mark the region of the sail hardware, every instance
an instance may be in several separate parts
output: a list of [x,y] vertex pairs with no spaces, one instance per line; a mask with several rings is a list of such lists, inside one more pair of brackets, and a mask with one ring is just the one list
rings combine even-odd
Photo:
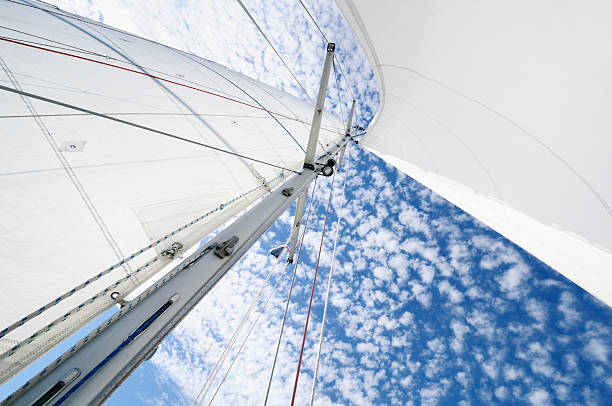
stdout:
[[282,194],[287,197],[289,197],[293,194],[294,190],[293,186],[282,190]]
[[235,246],[239,239],[235,234],[233,237],[221,243],[216,246],[214,252],[216,256],[220,258],[224,258],[232,254]]
[[169,256],[170,258],[174,258],[176,254],[177,254],[182,251],[184,247],[181,243],[177,242],[173,242],[170,247],[161,252],[162,257],[163,256]]
[[[250,315],[253,309],[260,299],[269,280],[276,271],[277,267],[280,262],[280,255],[276,257],[276,261],[265,279],[262,283],[258,292],[250,303],[249,307],[242,317],[240,322],[234,331],[233,335],[227,343],[221,355],[218,359],[216,363],[203,384],[198,394],[190,406],[199,405],[210,389],[213,382],[221,366],[225,361],[231,349],[235,343],[242,329]],[[291,237],[290,235],[285,244],[288,242]],[[295,228],[292,233],[296,232]]]
[[144,361],[148,361],[149,360],[154,356],[157,351],[159,347],[159,345],[157,345],[153,350],[148,353],[144,359]]
[[111,299],[113,299],[116,303],[120,305],[120,307],[124,307],[126,305],[130,303],[122,296],[120,292],[115,291],[110,294]]
[[60,151],[65,152],[82,152],[84,149],[85,145],[87,141],[66,141],[62,143],[60,147]]
[[81,373],[79,369],[73,368],[67,373],[54,385],[37,400],[31,406],[43,406],[49,404],[49,401],[53,399],[65,386],[69,384],[77,378]]

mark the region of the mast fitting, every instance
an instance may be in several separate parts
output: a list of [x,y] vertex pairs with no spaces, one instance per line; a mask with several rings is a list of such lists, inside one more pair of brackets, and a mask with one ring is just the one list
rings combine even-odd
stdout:
[[224,258],[232,254],[235,246],[239,239],[235,234],[233,237],[223,242],[215,247],[214,252],[216,256],[220,258]]

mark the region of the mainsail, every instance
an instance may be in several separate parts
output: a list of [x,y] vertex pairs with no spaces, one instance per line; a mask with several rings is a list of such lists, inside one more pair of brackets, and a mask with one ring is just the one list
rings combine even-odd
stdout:
[[612,161],[610,155],[612,148],[610,109],[612,105],[612,57],[609,50],[611,3],[595,1],[577,2],[402,0],[375,2],[364,0],[335,0],[355,32],[374,70],[380,91],[380,108],[363,143],[371,151],[507,237],[607,304],[612,306]]
[[[14,329],[0,333],[0,381],[4,381],[117,302],[110,295],[116,291],[122,299],[168,264],[181,246],[184,251],[286,179],[292,172],[302,167],[313,107],[290,95],[184,51],[180,51],[37,2],[4,1],[0,5],[0,191],[0,239],[1,328],[16,324]],[[344,134],[342,120],[324,113],[317,153],[324,151]],[[81,289],[70,291],[86,280]]]

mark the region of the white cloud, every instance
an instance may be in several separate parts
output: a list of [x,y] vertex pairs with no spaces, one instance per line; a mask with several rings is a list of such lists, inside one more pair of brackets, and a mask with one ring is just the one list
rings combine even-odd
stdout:
[[609,347],[605,345],[603,341],[594,338],[589,340],[584,349],[587,355],[591,358],[597,361],[603,362],[607,362],[609,351]]
[[534,299],[529,299],[527,303],[527,311],[530,316],[534,319],[541,323],[545,322],[547,318],[547,312],[546,308],[544,304]]
[[527,397],[530,402],[533,406],[547,406],[551,404],[551,399],[550,394],[546,390],[542,389],[536,389],[529,393]]

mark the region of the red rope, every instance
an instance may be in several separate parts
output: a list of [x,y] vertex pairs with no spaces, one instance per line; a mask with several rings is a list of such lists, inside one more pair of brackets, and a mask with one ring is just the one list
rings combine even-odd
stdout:
[[292,397],[291,406],[294,406],[301,365],[302,360],[309,321],[316,282],[317,276],[324,238],[330,205],[332,198],[333,192],[333,188],[335,177],[336,172],[335,171],[331,181],[330,189],[330,193],[325,216],[325,220],[322,232],[321,240],[316,265],[313,283],[311,292],[310,301],[308,309],[306,321],[300,353]]
[[[144,72],[89,58],[69,53],[51,49],[6,38],[0,37],[0,40],[11,43],[49,52],[82,60],[134,73],[138,74],[169,83],[187,88],[214,96],[222,98],[226,100],[234,102],[253,108],[273,114],[277,116],[305,124],[309,125],[312,123],[276,112],[236,99],[185,84],[181,83]],[[332,132],[334,131],[322,127],[323,130]]]

